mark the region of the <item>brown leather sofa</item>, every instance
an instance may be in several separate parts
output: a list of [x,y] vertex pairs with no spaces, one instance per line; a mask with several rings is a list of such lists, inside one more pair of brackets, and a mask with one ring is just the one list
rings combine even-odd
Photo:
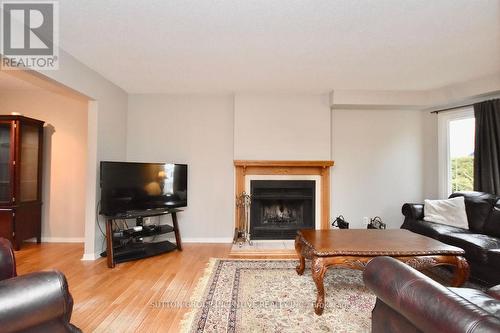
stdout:
[[365,285],[373,291],[377,297],[376,303],[372,313],[372,332],[377,333],[416,332],[487,333],[500,332],[500,285],[485,292],[467,288],[447,288],[421,273],[397,260],[390,257],[377,257],[370,261],[363,273]]
[[8,240],[0,238],[0,332],[5,333],[17,332],[34,333],[48,332],[52,333],[73,332],[80,332],[82,331],[70,323],[73,305],[73,300],[68,288],[65,276],[60,271],[45,271],[32,273],[17,277],[15,259],[11,244]]
[[465,256],[471,268],[471,278],[487,286],[500,284],[500,197],[495,195],[481,192],[455,192],[450,197],[464,196],[469,229],[465,229],[438,223],[424,221],[424,204],[405,204],[402,208],[402,212],[405,218],[402,228],[436,239],[444,243],[462,248],[465,252]]

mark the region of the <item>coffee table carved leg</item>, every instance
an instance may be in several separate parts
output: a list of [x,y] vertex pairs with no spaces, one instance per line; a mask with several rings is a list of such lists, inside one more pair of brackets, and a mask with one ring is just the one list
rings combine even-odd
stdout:
[[469,265],[465,258],[460,256],[436,255],[434,256],[426,256],[404,257],[394,257],[397,259],[404,262],[415,269],[421,271],[433,267],[443,265],[453,266],[454,270],[454,277],[452,283],[451,283],[453,287],[458,287],[464,284],[468,280],[469,274]]
[[316,314],[320,316],[323,312],[325,305],[324,277],[324,275],[327,269],[323,260],[323,258],[319,257],[314,257],[312,263],[312,276],[317,288],[317,297],[316,302],[314,308]]
[[305,268],[305,258],[302,252],[302,249],[303,245],[299,235],[298,235],[295,240],[295,248],[299,258],[299,265],[296,266],[296,271],[298,274],[299,275],[303,275]]
[[458,256],[454,258],[456,258],[455,275],[455,276],[452,282],[452,286],[454,287],[458,287],[464,284],[468,279],[470,271],[469,269],[469,265],[467,261],[464,257]]

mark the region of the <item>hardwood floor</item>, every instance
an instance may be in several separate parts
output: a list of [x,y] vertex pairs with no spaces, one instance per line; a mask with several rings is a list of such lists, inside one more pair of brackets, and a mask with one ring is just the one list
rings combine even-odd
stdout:
[[113,269],[107,268],[104,258],[94,261],[80,261],[83,251],[83,244],[35,244],[25,243],[21,249],[15,253],[18,273],[20,275],[35,271],[56,268],[66,275],[71,293],[74,299],[73,313],[71,322],[86,332],[178,332],[180,322],[188,308],[184,307],[154,307],[153,302],[188,302],[193,289],[202,273],[210,257],[228,257],[231,244],[183,244],[183,252],[176,251],[163,255],[141,260],[119,264]]

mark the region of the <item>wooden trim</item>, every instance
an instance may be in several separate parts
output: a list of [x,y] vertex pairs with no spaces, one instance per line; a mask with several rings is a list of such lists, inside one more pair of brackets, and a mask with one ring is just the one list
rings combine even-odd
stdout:
[[329,229],[330,213],[330,168],[323,168],[321,171],[321,222],[320,229]]
[[235,160],[234,163],[235,166],[240,166],[245,167],[254,166],[277,167],[330,167],[334,165],[334,161],[329,160],[321,161],[286,161],[264,160]]
[[[234,160],[235,170],[235,194],[238,196],[245,191],[245,175],[319,175],[321,178],[321,211],[320,230],[329,229],[330,211],[330,167],[334,165],[334,161],[276,161],[254,160]],[[238,216],[238,211],[235,207],[235,228],[240,228]]]
[[33,124],[35,126],[44,126],[42,125],[46,122],[36,119],[27,117],[20,115],[0,115],[0,120],[5,121],[20,121]]
[[12,141],[13,155],[13,160],[10,162],[15,161],[15,165],[13,169],[14,170],[12,176],[13,184],[13,188],[12,197],[16,200],[12,200],[12,204],[16,204],[21,203],[20,196],[20,179],[22,158],[21,157],[21,145],[22,147],[21,138],[22,130],[20,121],[16,119],[13,123],[14,129],[13,128],[14,141]]
[[0,124],[6,125],[10,125],[10,141],[9,158],[9,162],[10,162],[8,167],[9,171],[9,182],[10,180],[9,189],[9,196],[8,200],[0,201],[0,206],[4,206],[6,205],[10,207],[14,204],[12,200],[14,196],[15,190],[15,166],[12,162],[16,157],[16,149],[15,151],[16,146],[15,142],[16,142],[15,121],[4,120],[0,119]]

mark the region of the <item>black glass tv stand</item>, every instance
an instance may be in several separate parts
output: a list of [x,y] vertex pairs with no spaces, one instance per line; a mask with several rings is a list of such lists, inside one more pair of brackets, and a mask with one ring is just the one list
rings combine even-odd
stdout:
[[[178,223],[176,214],[182,210],[177,209],[164,209],[160,210],[131,211],[124,214],[110,216],[106,216],[106,251],[101,254],[107,258],[107,267],[112,268],[118,263],[145,258],[169,252],[176,249],[182,252],[182,246]],[[148,217],[161,216],[170,214],[172,217],[172,226],[167,224],[162,224],[143,226],[143,218]],[[144,238],[154,236],[166,234],[173,232],[175,236],[176,244],[167,240],[155,242],[143,240]],[[114,222],[118,220],[126,220],[129,219],[136,219],[136,226],[133,228],[121,229],[113,228]]]

